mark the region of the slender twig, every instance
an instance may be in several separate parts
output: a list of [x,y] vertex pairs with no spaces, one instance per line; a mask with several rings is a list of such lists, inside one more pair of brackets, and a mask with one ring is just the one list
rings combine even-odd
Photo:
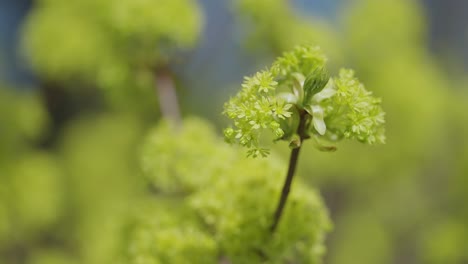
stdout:
[[174,79],[172,74],[169,69],[165,68],[156,68],[155,75],[155,84],[158,95],[159,102],[161,111],[163,116],[164,117],[172,121],[178,128],[181,123],[181,118],[179,109],[179,105],[177,95],[175,88]]
[[273,223],[270,228],[270,232],[274,233],[280,220],[288,197],[291,187],[292,182],[294,177],[298,159],[299,155],[302,145],[303,141],[306,137],[305,131],[307,118],[307,114],[304,110],[300,110],[300,122],[297,131],[298,136],[299,134],[299,144],[297,148],[292,149],[290,157],[289,164],[285,181],[282,190],[281,195],[273,219]]

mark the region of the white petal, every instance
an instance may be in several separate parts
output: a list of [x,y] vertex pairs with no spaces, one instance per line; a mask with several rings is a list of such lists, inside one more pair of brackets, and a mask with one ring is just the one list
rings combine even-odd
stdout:
[[[296,96],[294,94],[290,93],[279,93],[277,96],[280,98],[284,99],[286,103],[291,104],[296,104],[298,100]],[[286,109],[286,110],[290,108],[290,107]]]
[[291,75],[297,80],[297,81],[300,85],[302,87],[306,78],[301,74],[296,72]]
[[312,106],[313,115],[312,113],[313,119],[313,123],[314,127],[316,130],[320,135],[324,135],[326,131],[326,125],[323,118],[323,109],[319,106]]

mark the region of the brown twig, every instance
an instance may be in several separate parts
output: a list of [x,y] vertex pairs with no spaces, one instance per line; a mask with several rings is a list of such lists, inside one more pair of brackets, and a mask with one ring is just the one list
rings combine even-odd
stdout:
[[302,146],[303,140],[307,138],[307,136],[305,133],[307,118],[307,113],[303,110],[299,110],[300,122],[297,131],[298,136],[299,134],[299,144],[297,148],[292,149],[289,162],[289,165],[285,181],[282,190],[281,194],[273,219],[273,223],[270,228],[271,233],[274,233],[280,220],[288,197],[291,187],[292,182],[294,177],[298,159],[300,151]]
[[179,105],[176,91],[174,82],[174,78],[170,70],[166,68],[166,67],[155,69],[155,84],[158,96],[160,107],[163,117],[174,122],[177,128],[181,125],[181,117],[179,109]]

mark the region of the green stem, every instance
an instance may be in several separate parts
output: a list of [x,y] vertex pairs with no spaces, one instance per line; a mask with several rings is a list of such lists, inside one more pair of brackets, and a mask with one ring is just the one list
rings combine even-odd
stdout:
[[299,147],[292,149],[285,181],[282,190],[280,198],[274,215],[272,227],[271,225],[270,229],[271,233],[274,233],[280,220],[290,192],[291,186],[295,173],[297,165],[299,154],[302,146],[303,140],[307,137],[305,133],[306,124],[307,118],[307,114],[304,110],[300,110],[300,122],[297,131],[298,136],[299,134]]

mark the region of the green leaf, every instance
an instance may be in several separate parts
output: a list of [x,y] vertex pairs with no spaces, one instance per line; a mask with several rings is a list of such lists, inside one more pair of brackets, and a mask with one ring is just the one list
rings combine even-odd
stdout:
[[314,95],[320,92],[321,92],[328,82],[330,78],[330,77],[327,70],[323,67],[319,67],[315,69],[307,76],[307,77],[304,82],[303,86],[304,92],[304,99],[303,104],[308,104],[311,100]]
[[313,103],[319,103],[324,100],[330,98],[336,94],[336,89],[335,84],[333,78],[331,78],[325,87],[318,93],[314,95],[312,99]]

